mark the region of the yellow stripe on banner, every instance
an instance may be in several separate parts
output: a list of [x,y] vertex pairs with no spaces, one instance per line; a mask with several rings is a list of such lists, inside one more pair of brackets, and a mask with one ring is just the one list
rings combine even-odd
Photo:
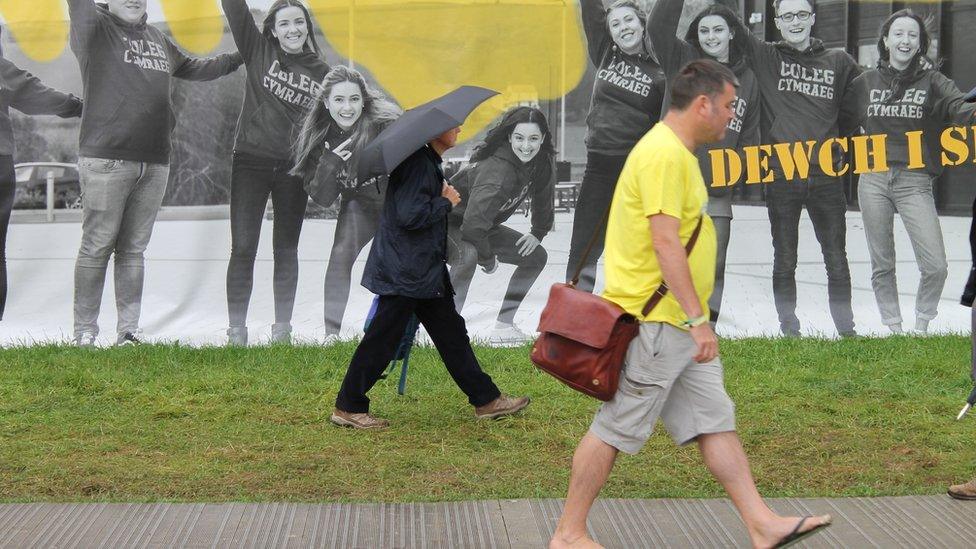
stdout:
[[32,59],[42,62],[50,61],[60,56],[67,43],[68,29],[67,16],[63,0],[0,0],[0,14],[6,22],[6,27],[24,53]]
[[586,59],[576,3],[557,0],[533,0],[529,2],[403,0],[309,0],[317,21],[332,46],[343,56],[351,59],[355,66],[367,68],[378,83],[408,109],[449,91],[459,85],[480,85],[502,92],[474,112],[465,127],[461,140],[470,139],[506,109],[516,104],[558,99],[576,87],[585,70]]
[[163,11],[174,39],[183,47],[195,54],[202,55],[213,51],[220,43],[224,30],[224,20],[216,0],[162,0]]

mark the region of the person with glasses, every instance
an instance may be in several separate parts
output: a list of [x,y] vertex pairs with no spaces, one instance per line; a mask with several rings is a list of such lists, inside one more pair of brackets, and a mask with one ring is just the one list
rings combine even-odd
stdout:
[[[775,0],[774,5],[776,16],[775,24],[782,37],[780,42],[768,43],[749,34],[745,43],[761,91],[763,142],[768,143],[822,142],[852,132],[856,125],[856,101],[852,100],[855,87],[854,79],[861,73],[856,61],[843,50],[824,47],[823,42],[810,36],[816,20],[815,0]],[[768,163],[774,175],[774,181],[764,187],[774,251],[773,292],[782,334],[789,336],[799,336],[801,327],[796,312],[797,292],[795,274],[797,266],[798,229],[801,210],[806,207],[822,252],[827,273],[829,309],[836,328],[841,336],[856,336],[851,300],[851,277],[846,251],[846,197],[842,180],[832,166],[821,166],[817,154],[810,159],[809,173],[804,178],[797,173],[787,173],[774,155]]]

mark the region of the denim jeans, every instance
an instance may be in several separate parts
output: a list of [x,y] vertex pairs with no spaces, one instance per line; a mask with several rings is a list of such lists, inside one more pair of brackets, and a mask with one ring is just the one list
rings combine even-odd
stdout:
[[931,320],[936,317],[939,303],[948,273],[948,266],[942,232],[933,194],[933,179],[928,173],[892,168],[889,172],[864,174],[860,178],[858,194],[872,267],[872,285],[883,323],[888,326],[902,322],[896,279],[896,264],[894,234],[894,213],[899,213],[910,239],[921,276],[916,296],[916,319]]
[[[531,253],[526,256],[519,255],[516,243],[524,234],[503,225],[499,225],[491,229],[487,236],[493,251],[500,263],[517,265],[511,278],[497,318],[499,322],[513,324],[516,312],[547,263],[548,259],[547,253],[541,244]],[[455,291],[455,302],[458,312],[462,310],[468,290],[477,267],[477,252],[473,244],[462,239],[459,227],[451,226],[448,235],[448,261],[451,266],[450,272],[452,285]]]
[[246,317],[253,286],[253,272],[265,209],[270,195],[274,212],[273,241],[274,273],[273,284],[275,308],[275,322],[281,324],[291,322],[298,279],[298,244],[308,200],[300,178],[288,174],[290,162],[265,159],[235,152],[232,169],[230,215],[232,244],[226,279],[229,325],[233,328],[246,326]]
[[[356,259],[366,245],[372,240],[378,227],[383,203],[375,198],[352,195],[342,197],[335,235],[326,272],[324,286],[324,312],[325,330],[327,334],[339,334],[350,291],[352,270]],[[363,193],[376,193],[375,188],[370,184]]]
[[124,160],[80,157],[79,170],[83,209],[82,238],[75,267],[74,282],[74,332],[76,337],[86,332],[97,335],[99,330],[97,323],[109,258],[114,254],[114,279],[118,316],[117,333],[134,332],[138,329],[144,280],[144,252],[149,242],[157,214],[162,203],[168,181],[169,165]]
[[627,157],[623,156],[609,156],[590,152],[587,156],[587,162],[581,185],[580,191],[575,207],[571,240],[566,276],[567,281],[571,280],[579,265],[587,245],[595,232],[599,233],[583,267],[577,287],[592,292],[595,285],[597,263],[604,250],[606,229],[605,216],[608,207],[612,200],[617,183]]
[[802,209],[806,207],[822,252],[826,269],[829,308],[837,331],[843,335],[854,332],[851,279],[846,250],[846,198],[841,178],[813,176],[806,179],[783,180],[778,179],[766,187],[766,201],[774,251],[774,257],[772,277],[774,300],[783,334],[794,335],[800,331],[800,323],[795,313],[797,296],[796,276],[799,222]]

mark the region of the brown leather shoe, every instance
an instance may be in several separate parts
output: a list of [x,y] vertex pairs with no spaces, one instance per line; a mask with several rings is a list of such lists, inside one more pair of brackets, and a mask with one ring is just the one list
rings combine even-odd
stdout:
[[525,408],[530,402],[529,397],[520,397],[516,398],[503,394],[488,404],[475,408],[475,414],[478,419],[491,419],[513,414]]
[[953,485],[948,488],[948,495],[956,499],[965,500],[976,500],[976,478],[964,484]]
[[368,413],[351,413],[335,408],[331,416],[330,420],[333,424],[348,427],[365,430],[372,430],[383,429],[389,426],[389,421],[378,418]]

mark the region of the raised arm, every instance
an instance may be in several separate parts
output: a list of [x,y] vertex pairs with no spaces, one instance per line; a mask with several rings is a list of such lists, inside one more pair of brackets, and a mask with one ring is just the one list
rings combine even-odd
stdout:
[[684,64],[696,58],[697,53],[694,47],[676,36],[676,32],[682,12],[684,0],[657,0],[648,18],[644,38],[650,42],[651,49],[655,54],[659,63],[669,77],[675,75]]
[[34,115],[56,115],[64,118],[77,117],[81,115],[82,109],[82,101],[73,95],[63,93],[45,85],[37,78],[28,72],[23,70],[4,58],[0,58],[0,77],[3,81],[4,93],[9,94],[9,105],[25,114]]
[[165,41],[168,48],[173,68],[172,75],[177,78],[195,81],[207,81],[215,79],[233,72],[239,68],[243,61],[241,53],[224,54],[208,58],[198,58],[188,56],[166,36]]
[[591,61],[595,67],[599,65],[604,54],[611,47],[611,39],[607,27],[605,9],[601,0],[580,0],[581,13],[584,32],[586,37],[588,50]]
[[933,86],[936,91],[936,99],[933,105],[933,115],[936,119],[957,125],[963,126],[971,124],[974,119],[974,112],[976,112],[976,103],[970,103],[963,101],[964,95],[953,81],[937,71],[933,76]]
[[77,53],[83,51],[87,52],[92,37],[96,31],[97,27],[98,14],[93,0],[67,0],[69,12],[70,26],[70,43],[72,50]]
[[250,58],[257,50],[264,38],[250,13],[249,8],[245,0],[221,0],[223,10],[238,49],[245,58]]

